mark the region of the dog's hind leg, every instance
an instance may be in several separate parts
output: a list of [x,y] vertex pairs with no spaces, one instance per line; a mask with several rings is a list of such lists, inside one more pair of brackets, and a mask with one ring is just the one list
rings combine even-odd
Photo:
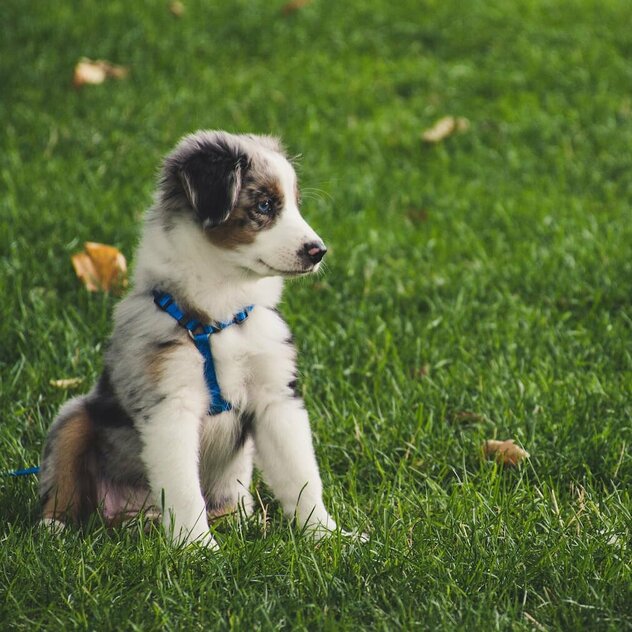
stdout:
[[42,508],[42,523],[58,531],[66,522],[83,523],[97,509],[95,431],[82,398],[69,401],[63,408],[49,431],[44,449],[39,478],[39,491]]
[[[202,478],[209,519],[214,519],[235,512],[241,513],[247,517],[253,514],[253,500],[250,489],[253,467],[253,443],[251,438],[247,437],[244,442],[221,468],[218,468],[216,463],[211,462],[209,467],[202,467]],[[208,472],[212,469],[213,475]]]

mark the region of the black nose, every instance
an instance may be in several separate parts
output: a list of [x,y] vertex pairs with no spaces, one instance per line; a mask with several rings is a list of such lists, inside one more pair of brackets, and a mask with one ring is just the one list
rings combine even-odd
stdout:
[[300,254],[305,261],[314,265],[321,261],[327,252],[327,249],[323,242],[317,241],[319,242],[312,242],[304,244],[303,248]]

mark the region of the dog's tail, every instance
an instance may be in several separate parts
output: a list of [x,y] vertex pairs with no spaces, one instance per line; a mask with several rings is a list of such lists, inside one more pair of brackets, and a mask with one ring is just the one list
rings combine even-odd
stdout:
[[85,398],[77,398],[68,402],[61,410],[50,430],[44,448],[39,479],[39,490],[44,522],[71,522],[82,525],[97,508],[97,454],[95,442],[95,428],[85,404]]

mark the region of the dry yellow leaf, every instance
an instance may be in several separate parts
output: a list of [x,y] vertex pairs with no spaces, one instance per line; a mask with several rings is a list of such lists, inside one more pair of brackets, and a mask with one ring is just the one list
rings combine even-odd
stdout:
[[94,292],[99,290],[98,277],[94,265],[88,255],[84,252],[73,254],[71,259],[76,275],[84,284],[89,291]]
[[76,87],[80,87],[86,84],[98,85],[104,82],[106,78],[110,78],[122,79],[126,77],[129,71],[126,67],[114,65],[107,61],[103,60],[91,60],[87,58],[82,58],[74,68],[73,83]]
[[76,273],[89,291],[118,291],[127,286],[127,266],[125,258],[121,252],[115,247],[94,242],[86,242],[84,246],[85,250],[72,256],[72,263]]
[[56,388],[63,389],[67,389],[74,388],[78,386],[83,382],[83,378],[76,378],[53,379],[49,381],[50,385]]
[[92,261],[95,267],[98,276],[104,289],[110,289],[115,286],[126,282],[127,267],[125,258],[121,252],[115,247],[94,242],[86,242],[84,246],[86,252]]
[[513,439],[503,441],[493,440],[486,440],[483,445],[483,451],[486,457],[493,457],[499,462],[504,465],[517,466],[521,461],[530,456],[529,453],[514,443]]
[[428,143],[437,143],[454,134],[457,133],[466,131],[470,126],[468,119],[461,117],[445,116],[437,121],[433,126],[422,133],[422,139]]

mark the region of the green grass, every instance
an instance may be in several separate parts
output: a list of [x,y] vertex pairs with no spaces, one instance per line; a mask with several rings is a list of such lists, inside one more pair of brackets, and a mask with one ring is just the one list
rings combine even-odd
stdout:
[[[87,239],[115,244],[132,259],[142,211],[149,205],[157,162],[181,135],[201,127],[280,134],[301,160],[305,215],[330,245],[326,275],[288,286],[283,309],[301,349],[302,384],[313,424],[328,504],[343,525],[370,533],[367,545],[334,538],[315,546],[290,527],[262,484],[258,484],[271,524],[228,522],[217,526],[221,552],[169,549],[160,533],[94,530],[54,537],[37,529],[36,481],[0,479],[0,628],[10,630],[101,629],[174,630],[228,629],[631,630],[632,626],[630,547],[632,460],[632,7],[627,0],[407,1],[318,0],[288,18],[280,15],[281,2],[185,0],[186,15],[176,20],[162,3],[96,2],[60,3],[4,1],[0,10],[0,470],[36,464],[47,427],[65,398],[88,387],[100,370],[114,297],[87,294],[74,277],[69,258]],[[130,79],[75,91],[71,86],[72,67],[82,55],[131,66]],[[483,439],[516,438],[533,456],[521,469],[505,470],[479,455]],[[420,141],[420,132],[446,113],[469,118],[471,130],[430,148]],[[49,386],[50,379],[84,376],[84,385],[70,394]]]

